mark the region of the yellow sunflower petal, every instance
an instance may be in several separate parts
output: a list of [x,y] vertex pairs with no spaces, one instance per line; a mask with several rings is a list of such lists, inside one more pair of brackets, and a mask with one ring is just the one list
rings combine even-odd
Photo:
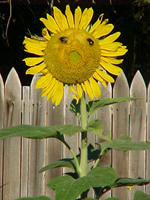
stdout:
[[89,31],[89,33],[93,33],[91,32],[95,31],[95,29],[99,26],[100,22],[99,18],[93,25]]
[[58,86],[56,91],[53,97],[52,98],[52,103],[56,104],[54,105],[57,106],[58,106],[61,101],[61,100],[63,96],[63,83],[59,82],[58,81]]
[[22,60],[25,61],[26,65],[28,66],[32,66],[36,65],[40,63],[44,60],[44,57],[29,57]]
[[42,56],[44,55],[44,52],[38,49],[30,47],[31,48],[26,49],[28,50],[23,50],[26,52],[37,55]]
[[56,93],[57,89],[58,89],[59,83],[56,79],[55,82],[55,84],[54,85],[47,95],[47,100],[48,102],[51,97],[51,101],[53,99],[52,103],[54,104],[54,98],[53,98]]
[[[57,33],[57,30],[59,33],[60,30],[57,24],[56,23],[56,22],[52,16],[48,14],[47,13],[47,18],[50,24],[51,28],[51,29],[50,32],[55,33]],[[56,32],[52,32],[51,30],[55,31]]]
[[101,31],[103,27],[107,24],[109,20],[107,19],[106,19],[101,23],[102,18],[101,17],[100,23],[96,29],[94,31],[93,35],[95,35]]
[[51,24],[52,23],[48,20],[44,18],[40,18],[40,21],[43,22],[43,23],[48,30],[52,33],[57,34],[57,30],[53,27],[53,23]]
[[41,72],[41,70],[43,70],[46,66],[46,64],[42,63],[44,64],[37,65],[34,67],[29,68],[26,72],[26,74],[30,74],[33,75],[37,73]]
[[90,79],[89,77],[90,85],[91,83],[91,88],[93,93],[96,98],[99,97],[100,97],[101,93],[100,88],[97,82],[91,77]]
[[35,46],[34,47],[40,48],[38,49],[43,50],[46,48],[47,45],[47,42],[43,41],[39,41],[38,39],[27,38],[25,35],[25,38],[23,42],[23,43],[25,46],[25,48],[31,47]]
[[76,101],[76,105],[77,103],[78,105],[79,99],[75,94],[71,94],[71,95]]
[[42,31],[42,33],[43,37],[47,40],[50,40],[50,36],[46,28],[45,27]]
[[114,79],[109,75],[105,72],[99,69],[96,69],[96,72],[107,82],[114,83]]
[[112,34],[109,36],[108,36],[99,42],[100,45],[103,45],[108,44],[113,42],[119,37],[121,33],[119,32],[115,32],[117,33]]
[[108,63],[115,64],[121,64],[123,61],[123,59],[110,58],[101,56],[101,60],[102,60]]
[[93,35],[95,38],[99,38],[103,36],[107,35],[113,30],[114,26],[113,24],[108,24],[104,26],[96,33],[94,31]]
[[115,57],[124,55],[128,50],[127,51],[126,46],[120,46],[122,47],[118,48],[118,50],[114,52],[107,51],[105,50],[101,50],[101,56],[111,57]]
[[105,87],[107,86],[107,82],[100,76],[99,77],[99,73],[98,75],[96,71],[93,75],[94,78],[98,81],[103,84],[104,88]]
[[52,76],[50,73],[47,73],[47,74],[43,76],[39,79],[36,81],[35,86],[36,89],[43,88],[45,87],[51,82]]
[[82,89],[80,85],[81,84],[77,84],[77,95],[79,98],[79,100],[82,96]]
[[100,45],[100,48],[104,50],[111,51],[117,51],[120,46],[121,48],[122,43],[118,42],[112,42],[114,43],[110,43],[105,45]]
[[93,16],[93,9],[91,8],[87,9],[87,7],[83,12],[82,17],[81,15],[80,28],[82,29],[86,29],[90,22]]
[[68,5],[67,4],[65,13],[67,18],[68,24],[70,28],[74,28],[74,22],[72,13],[70,9],[70,6]]
[[86,93],[86,89],[83,82],[82,84],[81,82],[81,85],[85,93]]
[[87,95],[89,96],[91,100],[94,98],[93,91],[92,93],[91,87],[88,81],[84,81],[84,84]]
[[63,13],[56,7],[55,6],[53,7],[54,11],[54,17],[55,19],[57,24],[61,30],[64,30],[68,28],[68,25],[67,20]]
[[77,92],[73,86],[74,85],[70,85],[70,88],[73,93],[77,93]]
[[76,10],[75,11],[74,19],[75,23],[75,28],[77,29],[79,27],[79,23],[81,18],[82,12],[79,6],[78,6]]
[[45,96],[47,94],[51,91],[55,84],[56,80],[55,78],[52,78],[50,82],[49,80],[49,84],[45,87],[41,93],[41,96]]
[[110,73],[116,75],[120,75],[120,74],[122,71],[122,69],[116,66],[109,63],[108,63],[101,61],[100,64],[102,67]]

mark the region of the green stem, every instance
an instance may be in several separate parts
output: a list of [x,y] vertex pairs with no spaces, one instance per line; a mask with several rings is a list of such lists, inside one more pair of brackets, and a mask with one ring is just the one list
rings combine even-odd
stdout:
[[75,162],[76,171],[78,174],[80,178],[81,175],[80,168],[78,160],[74,152],[70,146],[69,147],[68,143],[66,143],[65,139],[63,142],[69,150],[71,153],[73,157]]
[[[81,155],[80,168],[81,172],[80,177],[82,177],[86,175],[87,169],[87,131],[83,131],[85,132],[81,132]],[[85,95],[84,93],[81,99],[80,109],[81,113],[81,125],[83,129],[86,129],[87,123],[86,108]]]

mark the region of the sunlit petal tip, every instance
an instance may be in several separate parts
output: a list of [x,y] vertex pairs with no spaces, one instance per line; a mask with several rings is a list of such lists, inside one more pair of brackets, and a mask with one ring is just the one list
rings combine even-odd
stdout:
[[31,57],[27,58],[23,59],[23,60],[26,64],[28,66],[32,66],[36,65],[40,63],[44,60],[44,57]]
[[75,28],[77,29],[79,27],[80,19],[81,21],[82,12],[80,7],[78,6],[75,11],[74,18]]
[[70,9],[70,7],[68,4],[66,7],[65,13],[67,18],[68,24],[70,28],[74,28],[74,22],[72,13]]

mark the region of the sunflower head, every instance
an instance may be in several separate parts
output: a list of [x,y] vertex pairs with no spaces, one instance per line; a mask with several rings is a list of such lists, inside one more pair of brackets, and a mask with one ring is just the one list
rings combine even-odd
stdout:
[[54,7],[54,18],[47,13],[47,19],[43,18],[40,19],[44,24],[46,28],[43,29],[42,34],[45,39],[39,40],[39,39],[25,37],[24,44],[27,52],[37,55],[35,57],[25,58],[24,61],[29,68],[26,73],[31,74],[41,73],[42,77],[36,82],[36,88],[43,88],[41,95],[47,95],[47,100],[51,99],[53,103],[57,106],[60,102],[63,96],[63,91],[64,85],[69,86],[71,95],[78,101],[82,96],[83,92],[87,93],[91,100],[95,97],[99,97],[101,93],[98,82],[101,82],[105,87],[108,82],[114,82],[114,79],[105,71],[118,76],[123,70],[115,65],[122,63],[123,59],[117,59],[118,56],[124,55],[127,51],[126,46],[123,46],[122,43],[114,41],[120,36],[120,32],[107,36],[113,29],[113,24],[107,24],[108,20],[102,21],[103,15],[90,27],[89,24],[93,15],[93,8],[85,9],[82,14],[80,7],[76,8],[74,16],[71,11],[69,5],[66,5],[65,16],[58,8]]

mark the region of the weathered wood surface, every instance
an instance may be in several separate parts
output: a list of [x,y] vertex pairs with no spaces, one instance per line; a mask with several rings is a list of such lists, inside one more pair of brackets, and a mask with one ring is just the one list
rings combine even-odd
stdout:
[[[72,156],[66,147],[61,144],[59,140],[53,139],[34,140],[22,138],[11,138],[0,142],[0,185],[7,183],[4,187],[0,188],[0,200],[11,200],[23,196],[47,195],[54,199],[54,192],[45,185],[50,181],[50,179],[66,172],[68,170],[59,168],[47,171],[43,173],[37,173],[44,166],[63,157],[68,157]],[[14,68],[10,72],[4,86],[2,77],[0,75],[0,128],[21,124],[28,124],[42,126],[61,124],[79,124],[77,119],[69,110],[69,106],[72,99],[68,92],[67,88],[64,89],[64,96],[60,105],[56,108],[52,105],[51,101],[47,102],[45,97],[41,97],[40,94],[41,90],[35,90],[35,82],[38,78],[38,76],[34,76],[30,86],[22,86],[19,78]],[[104,136],[109,130],[112,138],[115,138],[126,134],[132,137],[132,141],[150,141],[150,84],[147,89],[140,72],[137,72],[132,82],[130,88],[123,72],[117,79],[113,87],[110,84],[105,88],[100,84],[102,94],[100,98],[116,97],[137,96],[143,97],[138,100],[104,107],[97,111],[93,117],[99,118],[104,125]],[[133,178],[142,177],[150,179],[150,152],[140,151],[142,152],[123,152],[114,150],[107,152],[105,156],[101,159],[100,166],[112,166],[117,172],[119,176],[129,176]],[[150,187],[149,185],[145,187],[135,187],[130,191],[125,188],[116,189],[105,194],[101,199],[103,200],[112,195],[121,199],[122,200],[133,200],[133,194],[136,189],[141,189],[150,195]],[[75,136],[66,138],[75,153],[79,153],[80,141],[80,134],[76,134]],[[92,143],[94,145],[102,140],[93,134],[89,134],[88,143]],[[90,193],[93,193],[91,189]]]

